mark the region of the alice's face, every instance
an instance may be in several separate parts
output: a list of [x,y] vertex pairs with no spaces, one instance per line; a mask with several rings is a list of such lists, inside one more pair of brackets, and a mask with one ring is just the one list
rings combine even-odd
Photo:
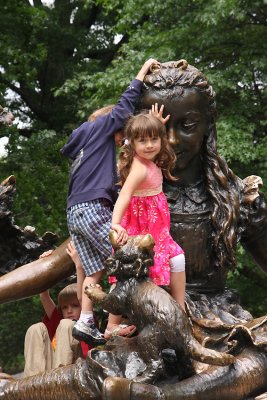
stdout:
[[164,105],[164,116],[170,114],[170,118],[166,126],[169,137],[169,140],[175,151],[177,157],[176,166],[176,171],[183,170],[190,166],[190,162],[197,156],[200,155],[203,140],[208,128],[208,120],[205,101],[204,100],[200,93],[193,89],[185,89],[183,95],[174,99],[163,97],[161,96],[160,92],[156,93],[148,91],[142,99],[142,108],[151,109],[152,104],[158,103],[158,106]]

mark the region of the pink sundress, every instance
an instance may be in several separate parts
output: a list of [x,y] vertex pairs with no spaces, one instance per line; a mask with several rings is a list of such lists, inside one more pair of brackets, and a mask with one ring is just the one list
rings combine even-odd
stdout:
[[155,241],[154,252],[154,264],[150,269],[150,277],[156,285],[169,285],[170,281],[170,268],[169,259],[180,254],[184,253],[183,249],[173,240],[170,234],[170,213],[165,195],[162,191],[162,185],[163,179],[161,170],[154,162],[138,157],[138,158],[147,168],[147,176],[138,189],[134,193],[123,217],[121,224],[127,231],[129,235],[137,235],[150,233]]

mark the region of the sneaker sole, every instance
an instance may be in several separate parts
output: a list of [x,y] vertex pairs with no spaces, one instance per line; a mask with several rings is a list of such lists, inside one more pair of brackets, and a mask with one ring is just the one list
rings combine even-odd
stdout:
[[93,346],[102,345],[106,343],[106,339],[97,339],[82,332],[75,328],[73,328],[72,333],[72,335],[76,340],[85,342],[86,343]]

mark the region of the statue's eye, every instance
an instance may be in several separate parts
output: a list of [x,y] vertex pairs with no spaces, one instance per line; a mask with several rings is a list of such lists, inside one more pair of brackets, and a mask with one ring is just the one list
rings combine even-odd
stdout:
[[183,120],[181,124],[183,128],[187,129],[188,130],[192,129],[197,126],[198,121],[190,119],[191,118],[187,118]]

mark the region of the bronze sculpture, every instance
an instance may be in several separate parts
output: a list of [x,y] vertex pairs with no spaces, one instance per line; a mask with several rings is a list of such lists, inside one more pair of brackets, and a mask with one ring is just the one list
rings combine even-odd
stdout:
[[[5,378],[0,396],[5,400],[36,400],[40,394],[46,400],[87,399],[103,399],[107,400],[128,399],[195,399],[213,399],[219,396],[223,399],[243,399],[245,394],[256,388],[262,388],[267,383],[266,366],[267,355],[258,351],[259,343],[252,343],[255,338],[249,336],[249,329],[245,325],[237,327],[229,333],[225,327],[225,332],[218,332],[230,345],[230,352],[236,354],[236,358],[229,354],[208,349],[200,345],[193,336],[200,333],[193,330],[185,313],[167,292],[157,286],[147,279],[148,269],[152,262],[151,258],[153,243],[150,235],[133,237],[123,247],[117,246],[115,238],[111,234],[111,239],[115,252],[107,261],[107,273],[117,277],[118,283],[116,289],[108,295],[97,287],[87,287],[87,294],[96,302],[114,313],[126,313],[131,322],[136,324],[139,334],[132,338],[117,337],[110,341],[103,347],[92,349],[89,353],[86,361],[80,359],[74,365],[58,368],[52,371],[16,381]],[[252,366],[254,373],[260,366],[262,374],[252,375],[253,381],[249,380],[251,368],[247,374],[246,369]],[[199,368],[203,368],[203,362],[211,364],[204,373],[195,374]],[[203,391],[203,385],[206,389],[205,374],[213,383],[208,390]],[[190,379],[194,382],[188,388],[198,393],[188,394],[185,385]],[[258,320],[251,329],[261,329],[265,321]],[[233,377],[239,377],[231,392],[228,385],[233,382]],[[171,349],[175,350],[175,354],[167,355]],[[256,359],[251,364],[251,355]],[[248,344],[244,351],[244,342]],[[193,360],[201,361],[196,364]]]
[[[235,266],[235,251],[238,240],[248,250],[263,269],[267,271],[267,216],[265,200],[259,189],[262,183],[259,177],[249,177],[243,181],[230,170],[224,160],[217,154],[215,117],[216,112],[215,95],[212,88],[199,71],[182,60],[178,62],[163,63],[146,77],[146,86],[139,108],[148,108],[156,102],[165,106],[165,112],[172,114],[168,126],[170,139],[177,153],[176,173],[180,180],[174,184],[165,182],[165,192],[168,198],[171,213],[172,227],[172,235],[185,248],[188,289],[188,313],[193,324],[195,336],[204,345],[224,352],[231,345],[237,360],[233,366],[196,368],[199,373],[179,382],[164,384],[157,383],[153,386],[132,382],[122,377],[109,377],[104,380],[99,368],[88,358],[87,375],[90,370],[91,379],[98,382],[96,386],[103,390],[103,399],[117,399],[118,393],[123,393],[125,399],[168,399],[213,400],[214,398],[240,400],[267,390],[266,317],[254,320],[248,312],[242,309],[233,293],[224,289],[227,271]],[[72,381],[77,383],[77,364],[72,371],[75,376]],[[99,393],[87,398],[101,398]],[[84,365],[79,367],[81,371],[87,371]]]
[[[235,363],[235,359],[232,355],[218,352],[202,347],[194,337],[191,325],[185,313],[177,302],[164,290],[151,282],[148,278],[149,267],[152,263],[154,241],[151,235],[141,236],[132,236],[124,246],[117,246],[115,231],[111,231],[110,238],[115,253],[106,261],[106,268],[107,274],[116,276],[117,280],[116,288],[109,294],[104,293],[100,288],[93,286],[86,288],[86,293],[91,300],[102,308],[118,315],[126,315],[131,322],[137,327],[138,334],[135,339],[138,356],[142,359],[144,370],[135,372],[137,376],[133,376],[134,362],[132,358],[131,369],[132,378],[135,382],[154,383],[164,376],[164,362],[162,354],[165,349],[171,349],[175,350],[180,368],[180,377],[184,378],[195,374],[191,359],[209,364],[220,365],[227,365]],[[129,345],[130,340],[124,344],[124,351]],[[112,364],[109,368],[115,368]],[[126,370],[122,374],[126,376]],[[103,352],[99,351],[100,357]]]
[[[16,179],[14,175],[12,175],[0,182],[0,275],[2,275],[17,268],[17,267],[35,260],[43,252],[54,246],[58,240],[58,236],[51,232],[46,232],[42,237],[38,237],[34,227],[28,225],[22,230],[15,222],[11,211],[11,207],[13,202],[13,196],[16,190]],[[14,119],[14,117],[12,113],[0,105],[0,128],[11,125]]]

